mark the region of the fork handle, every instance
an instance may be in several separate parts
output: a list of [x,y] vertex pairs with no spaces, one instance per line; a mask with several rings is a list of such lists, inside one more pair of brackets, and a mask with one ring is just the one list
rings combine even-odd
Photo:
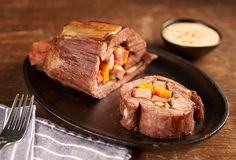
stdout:
[[9,142],[7,140],[0,140],[0,150]]

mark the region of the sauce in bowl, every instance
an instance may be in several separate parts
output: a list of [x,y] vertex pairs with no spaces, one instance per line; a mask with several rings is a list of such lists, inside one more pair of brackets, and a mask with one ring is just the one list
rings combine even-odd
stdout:
[[168,41],[175,44],[183,46],[192,47],[197,47],[212,46],[217,45],[220,41],[220,37],[218,33],[214,30],[211,28],[205,25],[200,23],[188,22],[177,22],[179,23],[175,23],[168,26],[163,30],[163,37]]

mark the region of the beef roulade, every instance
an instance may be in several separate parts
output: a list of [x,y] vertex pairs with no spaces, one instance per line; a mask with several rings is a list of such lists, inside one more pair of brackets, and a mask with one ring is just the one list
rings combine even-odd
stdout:
[[45,73],[51,78],[65,85],[84,92],[91,95],[96,98],[103,98],[116,88],[120,87],[120,85],[128,81],[141,72],[145,70],[146,66],[153,60],[157,58],[157,55],[146,52],[146,43],[137,32],[128,27],[123,27],[119,25],[93,21],[87,22],[73,21],[66,25],[60,35],[56,36],[51,42],[37,42],[33,44],[33,48],[29,55],[29,58],[31,65],[41,65]]
[[190,90],[178,83],[170,79],[160,76],[148,76],[141,79],[139,79],[123,85],[120,90],[120,110],[122,117],[121,122],[122,126],[130,130],[132,129],[137,130],[142,133],[148,136],[155,138],[165,139],[178,138],[192,133],[194,129],[194,125],[195,121],[201,122],[204,118],[204,106],[201,99],[196,92]]

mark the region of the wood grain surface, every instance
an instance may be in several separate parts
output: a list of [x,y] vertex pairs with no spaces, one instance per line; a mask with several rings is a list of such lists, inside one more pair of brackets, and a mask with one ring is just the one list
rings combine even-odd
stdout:
[[[149,148],[140,150],[133,150],[132,159],[144,160],[163,159],[193,159],[197,160],[208,159],[221,160],[236,159],[236,62],[236,1],[212,1],[197,0],[181,1],[135,0],[130,1],[126,0],[105,0],[101,1],[97,0],[59,0],[55,1],[27,0],[0,0],[0,103],[10,105],[16,93],[29,93],[25,84],[22,69],[23,60],[27,55],[31,48],[32,42],[40,40],[50,40],[51,37],[60,31],[63,25],[72,20],[98,20],[121,24],[125,26],[131,26],[141,34],[149,43],[159,47],[163,47],[163,43],[160,37],[160,27],[162,23],[171,18],[183,17],[196,18],[205,21],[219,29],[223,37],[223,41],[221,45],[209,54],[192,62],[214,80],[223,91],[229,101],[230,113],[227,123],[216,135],[200,143],[188,146],[168,149]],[[37,105],[37,116],[47,118],[61,125],[68,127],[62,122],[58,120],[43,109],[41,106]]]

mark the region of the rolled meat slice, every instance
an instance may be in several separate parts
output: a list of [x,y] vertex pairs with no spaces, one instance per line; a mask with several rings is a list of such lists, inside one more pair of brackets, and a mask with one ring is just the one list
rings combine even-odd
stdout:
[[192,133],[194,129],[194,122],[202,122],[204,119],[204,106],[201,99],[196,92],[188,89],[182,85],[178,83],[173,80],[160,76],[148,76],[141,79],[139,79],[123,85],[120,90],[120,112],[122,116],[121,123],[122,126],[130,130],[137,130],[142,133],[150,137],[163,139],[167,139],[178,138]]
[[123,27],[119,25],[100,22],[88,21],[90,22],[72,21],[63,28],[62,32],[51,41],[49,42],[39,42],[34,45],[32,50],[29,55],[31,65],[43,65],[43,71],[51,78],[61,83],[66,86],[82,91],[96,98],[100,99],[106,96],[121,85],[132,79],[136,75],[144,71],[148,64],[153,60],[157,58],[157,55],[146,52],[146,43],[137,32],[128,27]]

